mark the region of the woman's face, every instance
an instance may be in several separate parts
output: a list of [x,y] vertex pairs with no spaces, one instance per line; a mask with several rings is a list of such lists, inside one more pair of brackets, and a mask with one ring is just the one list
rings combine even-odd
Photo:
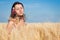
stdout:
[[14,8],[17,15],[23,15],[24,11],[24,9],[21,4],[16,4]]

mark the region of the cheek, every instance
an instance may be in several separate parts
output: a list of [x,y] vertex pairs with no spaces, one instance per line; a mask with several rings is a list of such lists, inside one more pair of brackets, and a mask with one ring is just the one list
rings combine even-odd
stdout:
[[21,11],[24,13],[24,10]]
[[24,10],[22,9],[20,10],[16,10],[15,9],[16,13],[20,14],[18,13],[24,13]]
[[16,10],[16,13],[19,13],[19,10]]

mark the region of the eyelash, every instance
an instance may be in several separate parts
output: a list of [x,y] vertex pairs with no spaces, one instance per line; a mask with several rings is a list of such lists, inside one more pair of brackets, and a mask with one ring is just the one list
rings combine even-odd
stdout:
[[[22,9],[21,7],[20,9]],[[18,8],[17,10],[19,10]]]

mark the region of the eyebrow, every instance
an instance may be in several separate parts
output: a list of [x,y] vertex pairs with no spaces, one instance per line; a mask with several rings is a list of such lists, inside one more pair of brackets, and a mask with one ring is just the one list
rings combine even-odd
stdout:
[[[19,8],[23,8],[21,5]],[[15,8],[16,8],[16,7],[15,6]]]

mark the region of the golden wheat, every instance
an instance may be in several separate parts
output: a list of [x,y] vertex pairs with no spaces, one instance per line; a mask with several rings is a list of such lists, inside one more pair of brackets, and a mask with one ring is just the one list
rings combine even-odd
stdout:
[[[20,27],[20,29],[19,30],[15,29],[13,29],[10,36],[10,40],[60,40],[60,23],[27,23],[27,25],[26,26]],[[7,24],[8,23],[0,23],[0,40],[8,40],[8,34],[5,28]]]

